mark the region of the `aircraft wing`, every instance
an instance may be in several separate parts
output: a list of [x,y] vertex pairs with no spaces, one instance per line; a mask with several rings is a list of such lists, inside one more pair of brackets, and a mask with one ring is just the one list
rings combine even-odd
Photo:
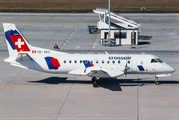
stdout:
[[125,66],[99,66],[95,67],[92,67],[77,69],[71,71],[67,74],[83,75],[86,75],[92,77],[92,76],[101,77],[118,77],[123,75],[124,73]]
[[101,66],[97,67],[93,67],[87,68],[88,75],[87,73],[88,76],[105,77],[118,77],[124,74],[124,72],[125,66]]

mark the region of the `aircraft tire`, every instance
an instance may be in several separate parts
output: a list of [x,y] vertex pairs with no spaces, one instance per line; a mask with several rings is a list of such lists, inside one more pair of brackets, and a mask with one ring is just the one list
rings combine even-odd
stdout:
[[93,83],[93,87],[95,88],[99,87],[99,86],[96,81]]
[[159,85],[159,82],[157,81],[154,82],[156,83],[154,84]]

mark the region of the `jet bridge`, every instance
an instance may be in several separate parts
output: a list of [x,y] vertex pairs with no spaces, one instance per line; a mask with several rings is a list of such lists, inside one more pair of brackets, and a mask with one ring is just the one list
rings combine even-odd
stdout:
[[[108,43],[110,46],[110,43],[113,47],[115,42],[115,45],[137,45],[138,43],[138,28],[141,24],[129,19],[117,14],[113,12],[110,12],[110,18],[113,19],[111,20],[116,22],[111,22],[111,27],[110,25],[111,31],[111,36],[109,36],[113,39],[116,39],[116,41],[111,43],[112,42],[103,42],[106,40],[102,40],[107,38],[107,36],[109,27],[108,20],[109,16],[108,9],[96,8],[93,12],[99,15],[99,20],[97,24],[97,28],[101,31],[101,44],[104,45],[103,43]],[[106,47],[106,44],[105,45]]]

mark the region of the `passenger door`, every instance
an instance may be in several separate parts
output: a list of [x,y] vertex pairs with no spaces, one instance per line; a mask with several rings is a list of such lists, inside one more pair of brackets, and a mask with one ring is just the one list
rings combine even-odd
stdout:
[[132,66],[131,70],[133,71],[137,71],[137,61],[135,60],[132,61]]

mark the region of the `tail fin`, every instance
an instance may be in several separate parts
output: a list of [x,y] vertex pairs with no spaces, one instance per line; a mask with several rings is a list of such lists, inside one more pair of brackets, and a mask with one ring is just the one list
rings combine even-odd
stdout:
[[3,26],[6,39],[8,49],[9,53],[9,57],[17,57],[17,56],[19,52],[22,53],[26,53],[31,52],[31,46],[25,38],[18,29],[15,25],[16,24],[10,23],[3,23]]

